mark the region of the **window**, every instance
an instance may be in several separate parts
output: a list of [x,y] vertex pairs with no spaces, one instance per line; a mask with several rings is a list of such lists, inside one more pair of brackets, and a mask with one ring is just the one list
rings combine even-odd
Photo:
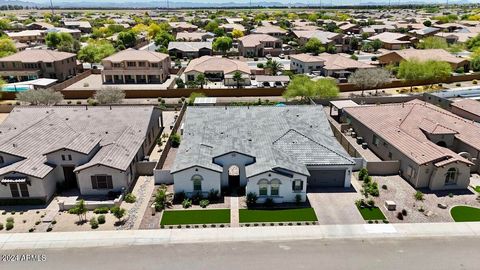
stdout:
[[187,75],[187,81],[194,81],[195,80],[195,76],[193,75]]
[[51,68],[52,67],[52,63],[46,63],[46,67]]
[[92,177],[91,175],[92,188],[95,189],[113,189],[112,176],[108,175],[93,175]]
[[159,64],[157,63],[151,63],[151,67],[156,68],[160,67],[159,66]]
[[70,155],[68,155],[68,160],[72,161],[70,160],[72,160],[72,156]]
[[262,196],[267,196],[268,194],[268,181],[265,179],[263,179],[258,182],[259,188],[259,195]]
[[145,67],[146,66],[146,62],[138,62],[139,67]]
[[277,196],[279,195],[279,191],[280,185],[281,184],[280,180],[276,179],[275,179],[271,181],[271,196]]
[[19,183],[20,192],[22,197],[29,197],[29,193],[27,184],[25,183]]
[[378,146],[380,142],[379,138],[375,135],[373,135],[373,137],[372,141],[373,145]]
[[193,190],[196,191],[202,191],[202,183],[203,177],[199,175],[195,175],[192,177],[193,185]]
[[452,185],[456,184],[457,180],[458,170],[455,168],[451,168],[447,171],[445,179],[445,185]]
[[65,155],[61,155],[62,160],[65,161],[66,160]]
[[130,67],[136,67],[136,62],[127,62],[127,66]]
[[303,191],[303,181],[301,180],[294,180],[292,183],[292,190],[295,191]]
[[0,164],[3,164],[4,162],[4,160],[3,156],[0,156]]
[[111,65],[115,68],[120,68],[122,66],[121,63],[114,63]]
[[388,154],[388,158],[391,159],[392,159],[393,155],[392,152],[389,152]]
[[12,196],[14,198],[20,197],[19,188],[18,190],[18,185],[15,183],[11,183],[9,184]]

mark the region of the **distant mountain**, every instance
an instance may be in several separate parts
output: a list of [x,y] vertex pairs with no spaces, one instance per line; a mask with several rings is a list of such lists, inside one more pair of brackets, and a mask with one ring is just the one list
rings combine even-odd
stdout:
[[45,4],[41,3],[26,1],[6,0],[0,0],[0,6],[7,5],[15,5],[27,7],[40,7],[45,6],[43,5]]

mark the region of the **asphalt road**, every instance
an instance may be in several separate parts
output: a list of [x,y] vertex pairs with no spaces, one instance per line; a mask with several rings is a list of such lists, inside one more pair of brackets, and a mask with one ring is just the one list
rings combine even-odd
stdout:
[[[424,270],[431,269],[439,270],[444,269],[452,270],[459,269],[479,269],[478,258],[480,243],[480,238],[444,237],[446,238],[435,238],[348,240],[340,239],[308,241],[272,242],[251,242],[192,244],[145,246],[101,247],[84,249],[80,248],[59,250],[55,249],[27,251],[0,251],[2,258],[0,269],[47,269],[51,270],[60,269],[130,269],[134,270],[145,269],[166,269],[170,270],[183,269],[193,270],[198,269],[266,269],[285,270],[308,269],[367,269],[371,270],[380,269],[420,269]],[[40,262],[4,262],[5,255],[24,255],[31,254],[43,256],[38,258]]]

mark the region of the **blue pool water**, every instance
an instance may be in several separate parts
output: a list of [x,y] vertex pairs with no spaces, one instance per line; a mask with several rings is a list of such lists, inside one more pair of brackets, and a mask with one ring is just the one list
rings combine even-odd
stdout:
[[15,86],[11,85],[7,85],[2,87],[2,91],[9,92],[18,92],[30,90],[30,86],[28,85],[19,85]]

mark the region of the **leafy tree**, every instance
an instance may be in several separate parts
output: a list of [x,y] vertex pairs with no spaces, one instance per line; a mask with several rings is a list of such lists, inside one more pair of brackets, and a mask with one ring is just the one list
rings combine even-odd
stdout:
[[154,38],[161,32],[167,32],[170,30],[170,26],[168,23],[164,22],[159,24],[153,23],[149,25],[147,31],[148,35],[150,38]]
[[155,45],[161,48],[167,49],[169,43],[175,40],[174,36],[169,33],[166,31],[161,31],[159,32],[158,32],[154,39]]
[[177,88],[181,89],[185,88],[185,84],[183,80],[181,78],[177,78],[175,82],[177,86]]
[[232,33],[232,37],[236,39],[237,39],[244,36],[244,34],[241,30],[237,29],[233,29]]
[[217,21],[213,20],[212,20],[210,21],[209,21],[205,27],[205,30],[209,32],[213,32],[220,27],[219,26],[219,25]]
[[[397,74],[397,77],[406,81],[431,80],[442,80],[446,78],[451,74],[452,70],[451,66],[447,62],[430,60],[431,61],[422,62],[415,59],[406,61],[402,61],[399,66]],[[413,84],[410,89],[411,91],[413,88]]]
[[283,64],[275,60],[272,60],[270,59],[266,62],[265,67],[265,68],[269,69],[271,75],[276,75],[283,70]]
[[378,51],[381,47],[382,49],[383,43],[378,39],[376,39],[371,42],[370,43],[374,52]]
[[432,26],[432,22],[429,20],[425,20],[427,21],[424,21],[423,25],[427,27],[431,27]]
[[385,85],[391,81],[391,75],[389,71],[383,69],[377,68],[379,69],[358,69],[349,77],[348,81],[353,84],[360,88],[362,92],[362,97],[364,94],[364,90],[379,87]]
[[224,36],[225,37],[220,37],[215,40],[213,44],[213,48],[218,51],[220,51],[225,55],[227,51],[231,49],[232,48],[232,44],[233,42],[231,38]]
[[121,221],[121,219],[125,216],[126,212],[127,211],[123,208],[118,207],[120,206],[115,206],[110,209],[110,210],[113,215],[119,220],[117,221]]
[[73,208],[69,209],[69,211],[67,211],[71,214],[74,214],[78,216],[79,217],[79,221],[81,222],[86,220],[86,214],[88,211],[88,209],[86,208],[84,200],[81,200],[77,202]]
[[418,45],[418,48],[421,49],[448,49],[448,44],[445,39],[438,37],[432,36],[434,37],[427,37],[422,40],[421,41]]
[[122,90],[113,87],[109,87],[101,90],[97,90],[95,94],[94,93],[94,98],[101,104],[118,104],[122,102],[125,97],[125,92]]
[[466,47],[470,50],[475,50],[475,49],[480,47],[480,34],[478,34],[478,35],[472,38],[468,39],[466,43]]
[[188,100],[189,105],[193,105],[196,98],[201,97],[205,97],[207,96],[203,93],[196,92],[192,92],[189,97],[188,99],[189,101]]
[[207,81],[205,75],[201,73],[202,74],[198,74],[195,80],[197,85],[199,85],[203,90],[203,88]]
[[122,44],[127,48],[130,48],[135,46],[137,42],[137,37],[134,31],[125,31],[118,34],[118,42]]
[[233,79],[236,83],[237,88],[240,88],[241,83],[244,81],[242,73],[238,71],[236,71],[233,76]]
[[3,57],[16,53],[17,51],[15,44],[10,38],[0,38],[0,58]]
[[358,49],[360,43],[358,39],[355,37],[351,37],[349,43],[349,45],[350,49],[354,51]]
[[475,57],[471,59],[470,63],[470,67],[471,67],[473,71],[480,71],[480,56],[475,56]]
[[29,103],[33,105],[53,105],[58,103],[63,100],[63,95],[59,92],[55,92],[54,90],[50,89],[41,89],[37,90],[29,90],[17,93],[16,96],[16,100],[23,102]]
[[174,133],[172,134],[171,135],[171,146],[174,148],[178,148],[180,144],[181,140],[180,135],[178,133]]
[[60,34],[55,32],[49,32],[45,38],[46,43],[49,48],[55,48],[60,44],[61,40]]
[[79,59],[84,62],[93,63],[97,63],[101,62],[102,59],[111,55],[115,53],[115,49],[111,43],[103,40],[104,41],[95,41],[91,42],[87,45],[81,48],[78,54],[78,59]]
[[315,38],[312,38],[308,40],[304,46],[304,51],[309,53],[318,54],[326,51],[319,39]]
[[132,30],[136,35],[137,33],[137,35],[141,33],[148,32],[149,26],[146,25],[142,23],[138,23],[140,24],[137,24],[131,28],[131,32]]
[[327,78],[323,78],[316,81],[312,81],[311,79],[306,76],[302,75],[298,75],[293,78],[282,95],[286,100],[293,98],[299,97],[306,102],[310,98],[333,98],[338,96],[339,90],[335,80]]

